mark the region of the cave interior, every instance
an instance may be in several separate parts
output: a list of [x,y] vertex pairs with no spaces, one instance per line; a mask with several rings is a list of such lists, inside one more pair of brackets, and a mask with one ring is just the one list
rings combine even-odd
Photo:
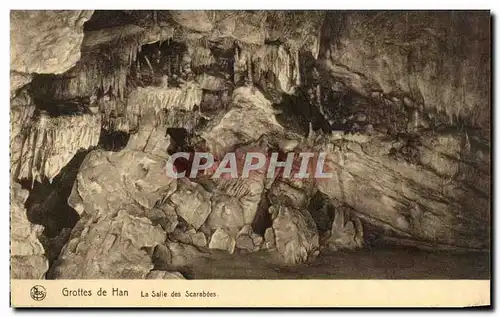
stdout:
[[[11,51],[24,67],[11,63],[11,211],[12,262],[17,260],[14,275],[20,278],[243,278],[266,279],[297,278],[489,278],[490,234],[490,168],[489,15],[480,12],[219,11],[99,10],[91,11],[11,11]],[[220,159],[225,153],[272,152],[325,152],[334,177],[326,180],[253,177],[246,179],[211,179],[206,175],[170,180],[164,172],[165,163],[174,152],[209,152]],[[45,25],[23,33],[29,18]],[[189,169],[192,163],[188,158],[175,166],[181,171]],[[57,60],[56,66],[40,56],[51,56]],[[32,40],[44,37],[53,41]]]

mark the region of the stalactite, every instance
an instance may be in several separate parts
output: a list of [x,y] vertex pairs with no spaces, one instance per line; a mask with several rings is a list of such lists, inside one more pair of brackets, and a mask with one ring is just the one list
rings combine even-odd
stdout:
[[101,126],[100,116],[93,114],[83,114],[64,116],[52,117],[42,111],[37,120],[33,120],[24,141],[16,168],[16,174],[13,178],[22,179],[30,179],[36,181],[42,182],[42,178],[47,178],[50,182],[80,149],[87,149],[98,144]]
[[287,48],[283,45],[265,45],[257,49],[253,48],[249,49],[243,49],[235,48],[234,61],[235,82],[237,83],[245,78],[251,82],[258,83],[259,79],[271,73],[276,80],[266,80],[267,83],[277,90],[286,93],[292,93],[294,87],[300,86],[299,62],[298,51],[291,48]]

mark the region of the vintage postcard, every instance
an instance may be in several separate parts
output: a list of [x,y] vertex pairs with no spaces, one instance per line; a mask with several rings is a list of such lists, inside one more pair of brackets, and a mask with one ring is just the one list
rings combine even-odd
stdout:
[[11,10],[10,17],[10,212],[11,306],[20,307],[450,307],[490,306],[491,184],[491,15],[489,11],[344,11],[191,10]]

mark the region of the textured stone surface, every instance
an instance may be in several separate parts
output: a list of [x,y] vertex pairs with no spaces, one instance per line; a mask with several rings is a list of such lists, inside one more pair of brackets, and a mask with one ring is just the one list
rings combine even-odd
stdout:
[[54,11],[38,11],[36,10],[24,11],[13,10],[10,15],[10,34],[11,41],[10,47],[11,69],[12,70],[24,73],[50,73],[59,74],[64,72],[75,65],[80,58],[80,48],[83,38],[83,25],[92,15],[93,11],[64,10]]
[[238,233],[235,240],[236,244],[236,248],[244,250],[250,252],[254,252],[259,250],[264,241],[263,237],[253,232],[251,225],[245,225]]
[[264,243],[263,247],[266,249],[272,249],[276,247],[276,244],[274,232],[272,227],[270,227],[265,230],[264,239]]
[[331,37],[322,44],[325,66],[331,76],[364,95],[370,95],[374,90],[390,95],[408,96],[417,106],[421,105],[430,112],[441,112],[453,122],[459,117],[487,132],[490,120],[489,88],[490,74],[490,13],[485,12],[407,12],[403,14],[399,12],[344,12],[331,16],[323,29]]
[[254,83],[269,93],[282,93],[293,94],[296,87],[300,85],[299,59],[298,50],[286,48],[284,45],[265,45],[257,50],[238,50],[235,56],[235,80],[237,83],[246,82],[250,82]]
[[73,230],[69,242],[61,252],[60,256],[51,269],[51,277],[62,279],[136,279],[145,278],[149,271],[153,269],[153,264],[149,255],[143,248],[147,247],[152,248],[165,241],[165,232],[158,226],[154,227],[148,218],[131,216],[125,211],[119,211],[118,214],[105,216],[95,215],[82,217]]
[[169,233],[173,232],[179,223],[179,219],[174,207],[167,203],[165,203],[148,210],[147,210],[145,214],[147,218],[156,223],[160,224],[165,231],[165,232]]
[[98,215],[116,214],[119,210],[126,210],[130,215],[141,216],[147,214],[145,210],[154,208],[157,202],[171,193],[175,190],[176,181],[165,176],[165,161],[143,152],[125,150],[120,152],[109,152],[101,150],[94,150],[87,155],[81,167],[68,202],[77,212]]
[[99,141],[100,127],[100,116],[93,114],[78,114],[52,117],[47,113],[43,113],[35,119],[30,122],[27,130],[17,132],[19,124],[29,117],[28,111],[30,111],[29,105],[28,108],[12,110],[12,116],[20,116],[21,120],[12,122],[14,132],[11,136],[11,150],[13,154],[11,158],[11,166],[14,178],[20,178],[36,179],[40,182],[45,178],[51,181],[72,158],[80,150],[87,149],[96,145]]
[[147,274],[146,279],[185,279],[181,273],[177,272],[171,272],[155,270]]
[[199,32],[210,32],[213,26],[209,19],[206,11],[189,10],[191,11],[170,11],[170,14],[173,20],[178,23],[185,28],[193,30]]
[[179,184],[177,190],[171,195],[169,199],[175,207],[177,214],[196,230],[200,228],[206,220],[211,211],[210,198],[211,194],[204,189],[201,185],[191,182],[184,178]]
[[21,185],[15,182],[11,182],[10,224],[11,228],[10,244],[11,264],[11,278],[16,279],[41,279],[45,277],[45,274],[48,269],[48,260],[44,255],[45,251],[41,243],[38,238],[43,230],[43,226],[31,224],[27,217],[24,205],[29,193],[28,191],[21,188]]
[[271,206],[270,211],[274,216],[272,228],[275,236],[277,249],[284,259],[285,263],[292,264],[296,264],[311,261],[319,252],[319,238],[317,229],[313,219],[307,210],[296,209],[284,206]]
[[176,242],[167,241],[165,245],[169,251],[170,256],[164,264],[165,266],[170,268],[177,269],[190,266],[199,261],[205,260],[207,257],[207,255],[194,246],[187,244]]
[[228,196],[223,194],[218,194],[220,195],[215,196],[212,202],[212,211],[209,216],[207,220],[207,225],[210,229],[227,228],[241,228],[245,223],[244,212],[239,200],[236,198]]
[[225,250],[230,253],[233,253],[235,249],[235,241],[234,237],[233,237],[222,229],[217,229],[213,234],[210,240],[209,244],[209,248],[214,249]]
[[204,233],[202,232],[196,232],[196,230],[192,229],[186,231],[185,232],[178,230],[173,231],[169,236],[170,239],[186,244],[190,244],[199,247],[205,247],[207,244],[207,239]]
[[232,101],[232,107],[215,126],[208,128],[206,132],[202,133],[202,137],[206,140],[209,147],[212,153],[217,154],[224,153],[236,145],[239,144],[256,140],[263,135],[279,131],[283,131],[283,127],[277,122],[271,104],[257,88],[253,87],[240,87],[233,92]]
[[329,233],[328,238],[321,242],[322,245],[325,245],[328,250],[335,251],[342,249],[355,249],[363,246],[363,228],[360,220],[345,208],[339,207],[335,212],[333,221]]
[[[488,148],[471,141],[467,147],[466,136],[460,133],[432,133],[421,136],[423,144],[414,147],[415,157],[411,164],[404,157],[391,155],[400,145],[374,137],[362,143],[347,141],[341,149],[336,148],[327,162],[335,172],[333,178],[318,183],[318,188],[324,193],[352,207],[361,219],[399,236],[423,240],[443,245],[481,249],[488,247],[490,214],[489,189],[490,180],[488,176],[489,164],[489,154],[483,155],[477,153],[488,153]],[[482,156],[483,160],[479,165],[466,159],[472,156],[477,160]]]
[[301,189],[292,186],[286,182],[281,180],[276,180],[272,185],[271,189],[269,190],[268,195],[271,204],[278,205],[282,204],[284,205],[288,205],[295,208],[302,208],[306,206],[307,200],[306,192]]
[[31,82],[33,76],[30,74],[20,73],[15,71],[11,71],[10,74],[10,92],[11,100],[16,94],[17,90],[21,88]]

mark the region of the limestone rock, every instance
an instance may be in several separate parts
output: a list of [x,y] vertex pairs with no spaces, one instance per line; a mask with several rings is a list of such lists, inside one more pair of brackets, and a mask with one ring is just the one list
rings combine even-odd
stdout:
[[176,181],[166,176],[165,171],[165,161],[143,152],[125,150],[120,152],[109,152],[101,150],[94,150],[88,154],[82,164],[68,202],[77,212],[103,216],[113,214],[120,210],[126,210],[130,215],[145,216],[145,211],[153,208],[159,200],[169,196],[176,189]]
[[359,219],[344,208],[340,208],[335,211],[334,219],[332,223],[328,238],[323,243],[329,250],[336,251],[342,249],[355,249],[363,246],[363,228]]
[[263,248],[269,250],[274,249],[276,246],[276,244],[274,232],[272,227],[270,227],[265,230],[264,239],[264,243]]
[[235,246],[236,243],[234,238],[223,230],[224,229],[217,229],[213,234],[210,240],[209,244],[209,248],[214,249],[226,250],[227,251],[232,254],[234,252]]
[[[261,87],[266,91],[277,93],[282,93],[293,94],[295,88],[301,84],[299,69],[299,59],[297,50],[286,49],[284,45],[263,45],[258,51],[251,51],[241,50],[235,57],[235,82],[248,81],[252,82]],[[269,76],[273,77],[269,81]]]
[[[323,29],[330,33],[322,35],[331,37],[330,44],[321,46],[326,58],[318,63],[324,66],[327,73],[361,94],[369,96],[373,91],[381,91],[385,94],[401,95],[424,107],[428,111],[435,111],[443,114],[451,123],[458,117],[483,130],[488,135],[490,106],[488,102],[490,70],[488,56],[490,49],[490,18],[487,12],[466,13],[446,12],[408,12],[404,14],[397,12],[384,12],[376,16],[368,12],[343,12],[339,15],[329,16],[326,22],[328,26]],[[444,38],[450,39],[447,45],[442,45]],[[475,25],[464,29],[464,25]],[[456,55],[457,50],[464,53]]]
[[252,227],[248,225],[245,225],[236,236],[236,248],[244,250],[250,252],[258,251],[263,243],[263,238],[257,234],[253,232]]
[[187,223],[197,230],[202,226],[211,212],[211,208],[210,204],[211,194],[204,189],[201,185],[191,182],[188,180],[184,180],[179,183],[177,190],[171,195],[169,199],[175,208],[178,215],[184,219]]
[[188,11],[170,11],[170,14],[173,20],[185,28],[193,30],[199,32],[210,32],[213,26],[208,17],[206,11],[196,10],[190,10]]
[[27,137],[26,131],[30,131],[30,126],[34,116],[35,108],[36,108],[32,99],[27,90],[22,89],[16,97],[11,100],[10,117],[10,168],[11,176],[14,180],[19,173],[20,163],[24,152],[24,156],[27,150],[24,150],[22,145],[25,141]]
[[21,188],[21,185],[15,182],[11,182],[11,198],[10,210],[11,218],[10,222],[11,228],[10,244],[11,260],[11,278],[16,279],[40,279],[44,278],[49,266],[47,258],[44,256],[45,250],[38,238],[44,228],[39,225],[35,225],[29,222],[24,205],[29,193],[28,191]]
[[202,89],[203,89],[211,91],[221,91],[225,89],[226,87],[226,79],[222,77],[215,76],[205,73],[201,73],[203,74],[198,75],[196,79]]
[[46,273],[49,268],[48,259],[43,255],[19,256],[11,255],[10,263],[11,269],[11,279],[45,279]]
[[222,118],[216,125],[208,128],[201,135],[207,142],[210,152],[216,154],[224,154],[236,145],[257,140],[263,135],[275,132],[283,131],[283,127],[276,120],[270,101],[265,98],[263,94],[254,87],[239,87],[233,92],[232,99],[232,108]]
[[10,74],[10,93],[11,99],[15,96],[17,91],[24,86],[31,82],[33,76],[30,74],[21,73],[13,71],[11,71]]
[[198,261],[207,260],[207,255],[195,247],[191,245],[177,242],[167,241],[166,245],[170,252],[170,262],[165,264],[168,268],[176,269],[192,265]]
[[296,264],[309,261],[319,254],[319,238],[317,229],[314,221],[308,211],[284,206],[270,206],[270,212],[276,214],[272,226],[275,236],[277,249],[287,264]]
[[147,252],[142,249],[146,247],[152,248],[165,241],[165,232],[158,226],[154,227],[149,219],[132,216],[121,210],[116,216],[107,216],[101,217],[97,215],[84,217],[79,221],[73,230],[69,242],[62,251],[60,256],[51,269],[51,276],[55,278],[68,279],[142,279],[153,269],[153,264]]
[[146,279],[185,279],[183,275],[181,273],[177,272],[169,272],[165,271],[153,270],[147,274]]
[[209,216],[207,220],[207,225],[210,229],[229,228],[237,228],[238,230],[245,224],[244,213],[243,209],[238,199],[227,195],[220,194],[215,196],[212,202],[212,211]]
[[205,234],[202,232],[196,232],[196,230],[192,229],[191,229],[184,232],[177,230],[173,231],[169,236],[170,239],[186,244],[190,244],[199,247],[205,247],[207,244],[207,240]]
[[290,185],[285,182],[280,180],[274,182],[268,194],[271,204],[276,205],[282,204],[290,206],[296,208],[302,208],[306,206],[307,202],[307,198],[306,193],[302,190],[294,187]]
[[[18,179],[25,178],[35,180],[42,181],[42,178],[47,178],[51,181],[72,158],[79,150],[87,149],[98,144],[100,132],[100,116],[93,114],[81,114],[58,116],[51,116],[46,113],[42,113],[37,119],[30,122],[29,128],[25,132],[17,134],[13,134],[12,142],[24,141],[23,147],[19,148],[22,144],[11,144],[14,153],[11,164],[14,171],[14,177]],[[27,118],[26,110],[22,109],[21,117]],[[14,121],[14,125],[19,124]]]
[[[334,170],[333,177],[317,183],[318,190],[353,208],[360,219],[389,231],[393,235],[420,240],[437,244],[475,249],[485,249],[489,244],[489,222],[490,217],[489,188],[490,180],[488,174],[489,159],[483,156],[484,160],[478,165],[462,159],[480,151],[489,151],[478,141],[468,150],[459,145],[467,138],[462,134],[437,134],[422,136],[424,147],[417,148],[417,161],[413,164],[396,159],[382,152],[364,152],[366,147],[351,141],[347,142],[341,151],[332,153],[327,164],[332,165]],[[388,142],[376,138],[371,141],[381,148]]]
[[11,69],[22,73],[48,73],[59,74],[64,72],[75,65],[80,58],[80,48],[83,38],[83,25],[92,15],[94,11],[64,10],[55,11],[19,10],[13,10],[10,16],[10,33],[11,42],[10,47]]
[[160,157],[158,158],[168,159],[169,155],[168,156],[167,150],[169,146],[171,141],[169,136],[167,135],[165,126],[161,125],[154,124],[150,122],[143,122],[139,125],[138,132],[132,135],[131,136],[127,144],[126,148],[132,150],[141,151]]
[[146,217],[154,223],[160,224],[166,233],[170,233],[174,231],[178,224],[179,223],[177,214],[174,207],[167,203],[166,203],[146,211]]

